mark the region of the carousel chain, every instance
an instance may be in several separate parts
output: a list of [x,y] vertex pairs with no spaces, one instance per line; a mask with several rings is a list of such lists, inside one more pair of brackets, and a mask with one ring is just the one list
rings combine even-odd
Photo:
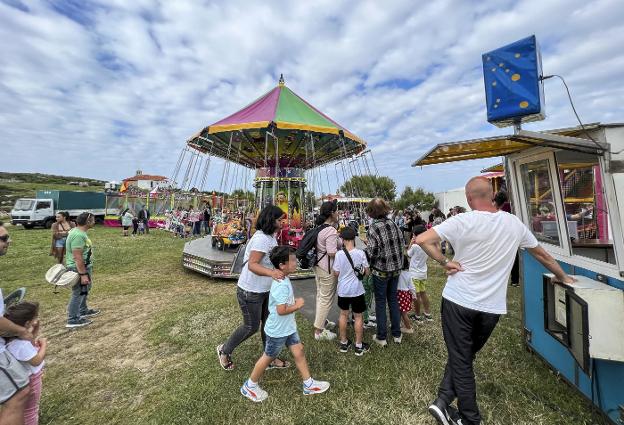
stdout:
[[208,152],[206,164],[204,171],[204,174],[202,180],[201,186],[201,190],[204,191],[205,190],[209,172],[210,166],[212,159],[212,153],[214,146],[214,141],[211,141],[211,147],[209,152]]
[[181,151],[179,155],[178,160],[171,175],[171,184],[175,184],[173,183],[176,182],[182,164],[188,150],[188,146],[185,146]]
[[234,133],[230,133],[230,138],[227,152],[226,157],[224,160],[224,166],[220,183],[219,188],[219,192],[223,193],[222,192],[224,180],[226,174],[227,168],[228,170],[229,158],[232,144],[233,134]]
[[187,165],[187,168],[180,189],[185,190],[191,170],[195,160],[195,156],[191,151],[191,156]]

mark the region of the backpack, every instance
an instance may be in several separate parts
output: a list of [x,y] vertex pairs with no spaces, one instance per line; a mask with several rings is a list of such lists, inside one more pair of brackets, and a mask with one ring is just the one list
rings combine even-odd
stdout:
[[[300,269],[309,269],[315,266],[320,259],[317,260],[317,239],[319,232],[329,226],[328,224],[323,224],[307,231],[304,236],[295,254],[298,260]],[[322,259],[326,254],[325,252],[321,258]]]

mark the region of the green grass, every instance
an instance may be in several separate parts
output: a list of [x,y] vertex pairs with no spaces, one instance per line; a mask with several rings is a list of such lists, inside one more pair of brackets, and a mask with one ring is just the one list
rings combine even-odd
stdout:
[[[311,324],[300,315],[297,320],[313,376],[331,381],[332,387],[324,396],[302,397],[300,390],[300,379],[295,369],[267,371],[262,385],[271,395],[266,402],[255,406],[237,392],[261,352],[259,335],[251,338],[235,351],[236,370],[226,373],[217,365],[213,347],[224,340],[240,321],[233,282],[215,281],[183,270],[180,263],[183,242],[157,230],[144,237],[122,238],[119,230],[98,227],[90,232],[95,246],[94,288],[90,296],[92,305],[103,310],[89,327],[68,332],[63,326],[69,293],[66,289],[55,294],[42,277],[53,261],[49,255],[49,231],[8,227],[13,240],[8,254],[0,259],[0,283],[5,294],[20,286],[28,287],[27,299],[41,301],[43,332],[50,340],[41,408],[41,424],[128,424],[132,423],[181,424],[198,423],[229,424],[253,421],[260,424],[341,423],[378,424],[382,423],[433,424],[425,408],[435,396],[446,358],[439,322],[421,326],[399,346],[393,344],[384,350],[373,347],[371,354],[361,358],[338,353],[336,344],[313,342]],[[590,410],[589,404],[536,357],[525,350],[522,342],[519,290],[511,288],[508,315],[502,318],[494,333],[476,361],[478,396],[485,424],[603,424],[603,420]],[[436,318],[444,278],[439,267],[431,265],[429,285]]]

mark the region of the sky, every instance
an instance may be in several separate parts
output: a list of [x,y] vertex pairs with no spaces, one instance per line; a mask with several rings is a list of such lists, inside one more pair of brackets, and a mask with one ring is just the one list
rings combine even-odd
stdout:
[[[621,0],[371,1],[168,1],[164,0],[42,1],[0,0],[0,171],[35,172],[118,180],[134,175],[136,170],[170,177],[187,139],[200,129],[240,109],[275,86],[282,72],[289,88],[368,143],[380,173],[395,179],[399,190],[408,185],[436,192],[459,187],[484,167],[497,163],[497,158],[415,168],[410,165],[437,143],[510,133],[511,129],[500,129],[486,122],[481,54],[535,33],[541,46],[544,73],[564,75],[583,122],[624,122],[624,4]],[[577,125],[560,80],[545,80],[546,120],[524,126],[531,131]],[[216,188],[222,176],[222,161],[212,161],[207,188]]]

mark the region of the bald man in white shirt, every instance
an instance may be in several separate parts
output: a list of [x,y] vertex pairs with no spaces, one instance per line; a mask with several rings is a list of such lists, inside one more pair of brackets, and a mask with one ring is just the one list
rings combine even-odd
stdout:
[[[440,424],[447,425],[451,424],[472,425],[480,424],[481,418],[476,400],[476,387],[473,369],[473,362],[476,354],[486,343],[502,314],[506,314],[506,296],[507,284],[518,248],[526,249],[562,283],[570,283],[574,280],[566,274],[559,265],[540,245],[529,229],[514,215],[498,210],[493,203],[494,194],[489,179],[474,176],[466,185],[465,190],[468,203],[473,211],[454,216],[417,237],[416,242],[433,259],[445,268],[448,278],[443,292],[441,312],[443,333],[448,355],[446,369],[439,388],[438,397],[429,407],[429,411]],[[440,241],[447,241],[453,246],[455,253],[453,260],[447,259],[440,250]],[[458,411],[451,404],[456,397],[458,401]]]

